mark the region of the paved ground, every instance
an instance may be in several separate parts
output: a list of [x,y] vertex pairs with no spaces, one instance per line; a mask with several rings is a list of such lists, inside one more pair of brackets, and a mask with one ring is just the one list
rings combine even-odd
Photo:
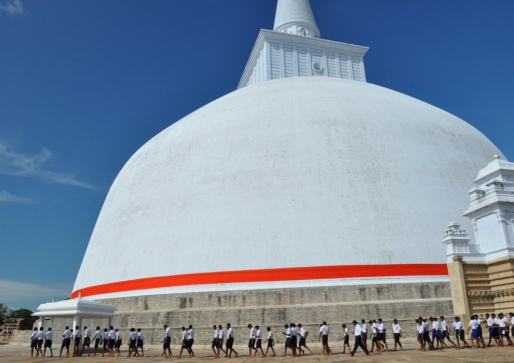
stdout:
[[[320,350],[317,346],[314,350],[314,354],[295,358],[289,356],[285,358],[280,356],[264,358],[266,362],[281,363],[296,363],[343,362],[411,362],[422,363],[449,362],[453,363],[464,362],[514,362],[514,347],[478,349],[477,350],[467,349],[457,350],[451,349],[443,351],[421,352],[417,351],[414,343],[404,343],[406,350],[402,352],[392,352],[365,356],[360,349],[354,358],[347,354],[342,354],[342,349],[338,346],[332,347],[335,352],[333,356],[325,357],[320,355]],[[178,351],[173,351],[174,357],[170,359],[160,358],[161,351],[156,348],[150,348],[145,351],[145,358],[128,358],[126,349],[121,358],[102,358],[101,355],[94,358],[82,357],[73,359],[92,363],[109,361],[122,362],[148,362],[179,361],[176,357]],[[216,361],[209,350],[196,350],[196,357],[192,359],[183,356],[181,361],[195,363],[201,362],[232,363],[240,363],[257,362],[263,358],[251,358],[242,355],[247,352],[242,347],[237,350],[242,354],[236,359],[230,359],[222,358]],[[27,362],[37,360],[30,357],[30,348],[6,345],[0,345],[0,362],[4,363],[17,362]],[[36,359],[66,361],[71,361],[73,358],[66,358],[58,359],[58,351],[54,358],[47,357]]]

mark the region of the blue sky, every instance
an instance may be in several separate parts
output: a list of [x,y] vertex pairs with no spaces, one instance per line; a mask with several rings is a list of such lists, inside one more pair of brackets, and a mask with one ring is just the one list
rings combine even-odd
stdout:
[[[209,102],[235,90],[259,30],[272,28],[277,0],[163,0],[157,1],[43,0],[0,0],[0,247],[0,300],[14,308],[26,307],[34,309],[41,303],[69,295],[103,201],[116,175],[132,154],[148,140],[174,122]],[[514,0],[310,0],[322,38],[371,47],[364,60],[368,81],[415,97],[457,115],[477,128],[496,144],[510,160],[514,160],[514,24]],[[463,185],[464,194],[471,185]]]

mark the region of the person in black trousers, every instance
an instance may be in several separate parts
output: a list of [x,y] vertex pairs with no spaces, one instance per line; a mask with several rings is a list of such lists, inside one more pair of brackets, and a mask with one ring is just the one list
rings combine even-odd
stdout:
[[362,336],[361,338],[362,330],[362,329],[360,325],[358,325],[356,320],[355,319],[352,323],[354,326],[354,333],[355,339],[354,348],[352,352],[350,353],[353,357],[356,352],[358,347],[359,347],[367,354],[365,355],[369,355],[369,352],[366,347],[362,341]]

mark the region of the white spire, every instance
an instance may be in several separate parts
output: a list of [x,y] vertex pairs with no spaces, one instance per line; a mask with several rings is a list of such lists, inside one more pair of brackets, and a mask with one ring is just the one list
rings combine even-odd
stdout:
[[320,32],[316,25],[309,0],[278,0],[274,27],[274,31],[316,38],[320,38]]

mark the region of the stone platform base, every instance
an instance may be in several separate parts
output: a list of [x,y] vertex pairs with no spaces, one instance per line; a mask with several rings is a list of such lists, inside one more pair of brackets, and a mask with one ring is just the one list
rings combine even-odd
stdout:
[[[157,346],[164,337],[163,324],[171,325],[173,332],[173,344],[178,345],[181,339],[181,327],[191,324],[195,329],[195,344],[202,345],[210,344],[212,337],[212,325],[231,323],[235,331],[235,344],[243,344],[248,341],[248,324],[259,325],[264,328],[270,326],[274,332],[276,344],[281,344],[284,339],[281,333],[284,324],[289,322],[302,323],[310,332],[307,342],[317,342],[321,322],[326,321],[331,329],[330,340],[335,341],[341,339],[341,325],[346,322],[353,331],[352,320],[383,318],[387,328],[388,338],[392,339],[392,319],[398,319],[405,333],[415,336],[415,326],[414,319],[419,316],[442,315],[452,318],[453,310],[449,282],[422,282],[416,283],[341,286],[211,292],[154,295],[101,300],[100,302],[117,306],[121,316],[112,319],[112,325],[122,330],[124,342],[128,337],[129,328],[141,328],[145,336],[145,344]],[[107,319],[83,319],[81,325],[82,329],[85,324],[93,330],[98,324],[102,329],[110,324]],[[54,318],[53,327],[56,337],[55,342],[60,345],[60,335],[65,325],[71,325],[71,323]]]

